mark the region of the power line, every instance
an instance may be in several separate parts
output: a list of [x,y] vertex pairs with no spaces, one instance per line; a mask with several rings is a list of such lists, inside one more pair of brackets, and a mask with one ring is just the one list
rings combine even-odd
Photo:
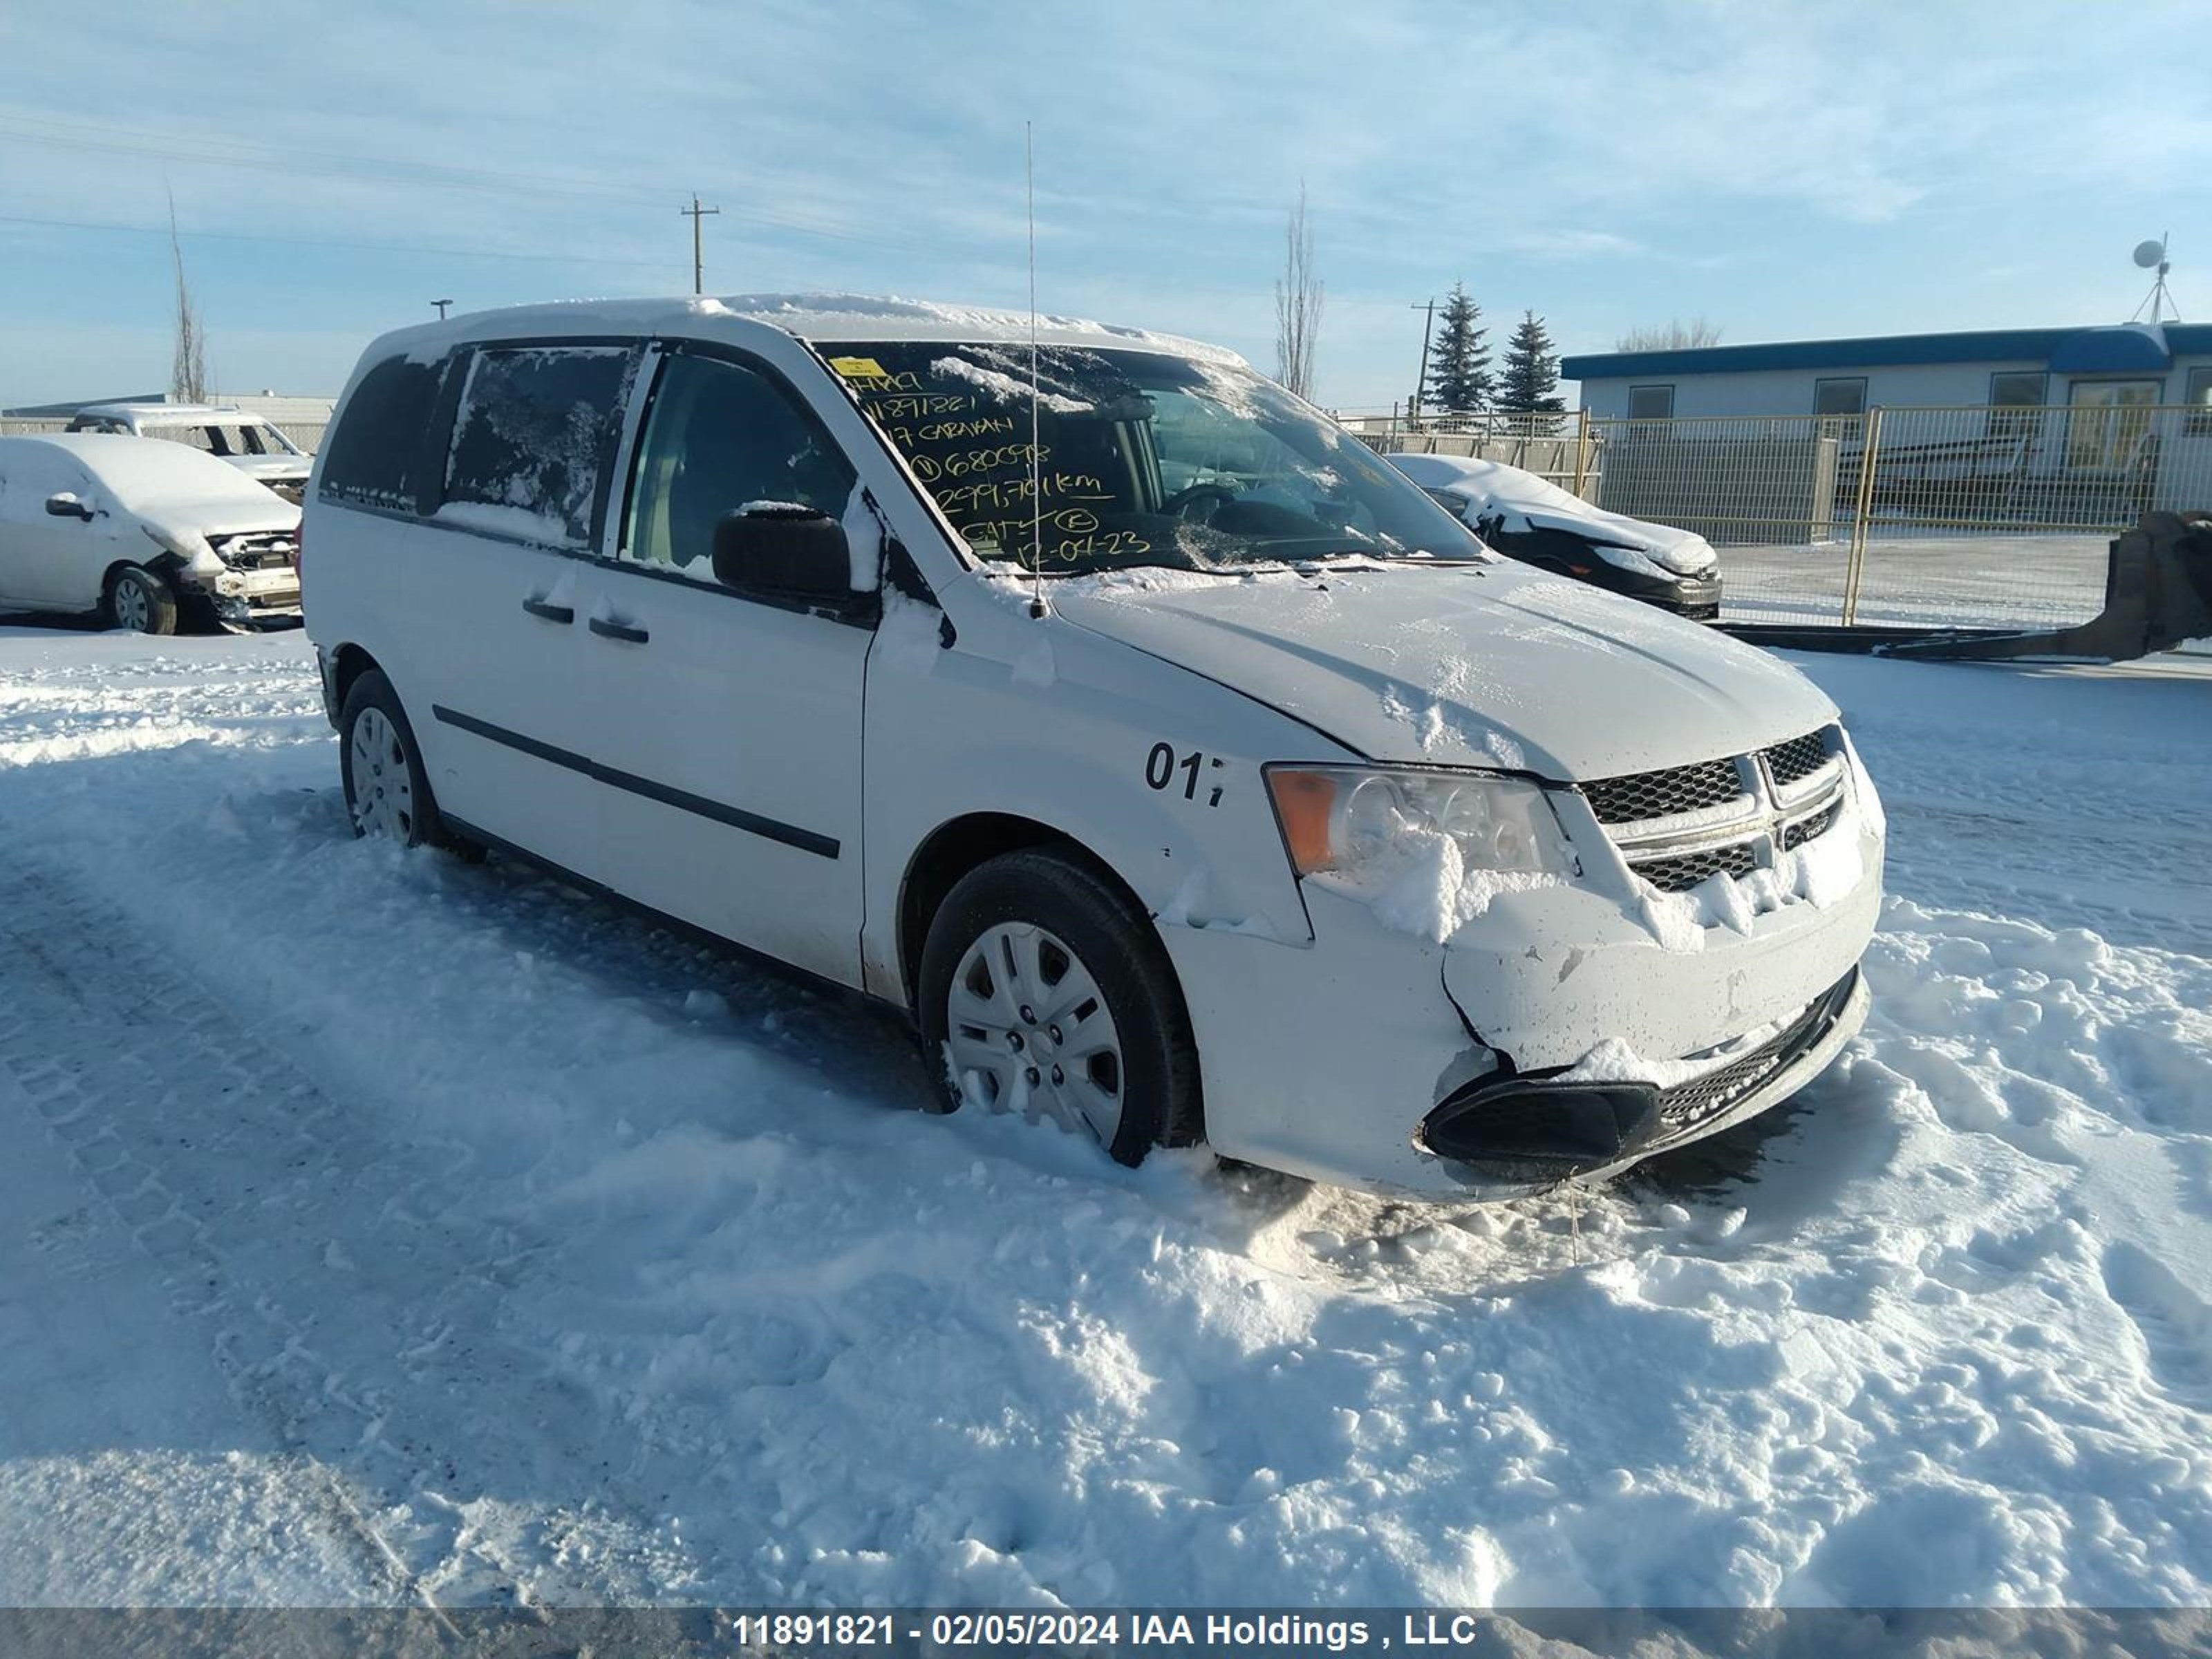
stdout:
[[[618,259],[592,256],[425,246],[369,241],[274,236],[238,233],[183,231],[185,240],[220,240],[276,246],[312,247],[459,258],[495,259],[557,264],[597,265],[665,270],[668,260]],[[46,228],[167,237],[168,230],[161,227],[0,215],[0,223]]]
[[[152,156],[166,161],[291,173],[307,176],[498,193],[519,192],[596,201],[635,201],[641,191],[659,195],[659,188],[597,180],[354,155],[339,152],[289,149],[240,141],[0,113],[0,135],[62,149]],[[910,252],[966,246],[942,240],[928,243],[849,229],[827,220],[761,207],[728,209],[730,216],[770,229]]]

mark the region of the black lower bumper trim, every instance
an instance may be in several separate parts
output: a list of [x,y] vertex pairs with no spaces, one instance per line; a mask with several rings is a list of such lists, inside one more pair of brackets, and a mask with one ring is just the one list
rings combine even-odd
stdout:
[[1424,1119],[1418,1142],[1434,1155],[1463,1164],[1485,1176],[1520,1182],[1555,1182],[1592,1171],[1682,1137],[1746,1099],[1826,1038],[1848,1007],[1860,974],[1855,966],[1768,1043],[1690,1083],[1667,1091],[1650,1083],[1572,1081],[1559,1070],[1484,1078],[1448,1097]]

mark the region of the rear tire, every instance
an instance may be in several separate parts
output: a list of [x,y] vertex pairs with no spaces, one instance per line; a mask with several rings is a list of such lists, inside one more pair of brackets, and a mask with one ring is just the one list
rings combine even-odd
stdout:
[[957,883],[932,920],[921,963],[918,1011],[927,1057],[947,1111],[968,1105],[1053,1120],[1071,1129],[1087,1129],[1118,1163],[1135,1166],[1156,1144],[1184,1144],[1200,1138],[1203,1120],[1197,1052],[1172,966],[1149,921],[1095,866],[1060,851],[1027,848],[989,860]]
[[110,627],[155,635],[170,635],[175,633],[179,610],[177,595],[166,579],[138,565],[125,565],[111,578],[103,600],[102,615]]
[[340,715],[341,770],[349,815],[357,836],[390,838],[406,847],[453,845],[440,816],[411,726],[387,678],[377,668],[361,672],[348,690]]

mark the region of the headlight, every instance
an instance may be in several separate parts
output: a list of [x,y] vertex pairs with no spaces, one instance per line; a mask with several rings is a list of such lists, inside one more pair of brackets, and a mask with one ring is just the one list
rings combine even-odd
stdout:
[[1351,874],[1382,869],[1408,858],[1440,836],[1455,843],[1465,869],[1572,876],[1579,868],[1543,790],[1529,783],[1486,774],[1353,767],[1272,767],[1265,775],[1296,872],[1303,877],[1329,870]]

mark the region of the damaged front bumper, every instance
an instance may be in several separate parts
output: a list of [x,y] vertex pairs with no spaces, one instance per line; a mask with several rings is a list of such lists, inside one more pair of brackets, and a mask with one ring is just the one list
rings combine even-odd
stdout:
[[1856,966],[1772,1037],[1714,1058],[1711,1066],[1666,1086],[1652,1081],[1583,1078],[1572,1068],[1544,1073],[1498,1075],[1455,1091],[1422,1121],[1416,1144],[1440,1158],[1462,1165],[1488,1185],[1535,1191],[1570,1180],[1599,1180],[1648,1157],[1712,1133],[1765,1109],[1816,1075],[1864,1022],[1869,1000],[1861,971]]
[[[1792,902],[1759,915],[1745,928],[1707,927],[1698,950],[1667,949],[1631,908],[1602,893],[1572,885],[1504,894],[1443,945],[1388,931],[1364,904],[1309,884],[1311,945],[1286,945],[1220,928],[1167,927],[1161,932],[1184,989],[1201,1059],[1207,1139],[1219,1154],[1340,1185],[1435,1198],[1506,1199],[1613,1174],[1642,1158],[1722,1129],[1781,1102],[1826,1067],[1864,1022],[1869,998],[1858,967],[1879,914],[1881,848],[1878,830],[1854,823],[1862,841],[1863,878],[1847,896],[1822,907]],[[1644,1074],[1616,1063],[1574,1089],[1559,1081],[1601,1048],[1651,1058]]]

